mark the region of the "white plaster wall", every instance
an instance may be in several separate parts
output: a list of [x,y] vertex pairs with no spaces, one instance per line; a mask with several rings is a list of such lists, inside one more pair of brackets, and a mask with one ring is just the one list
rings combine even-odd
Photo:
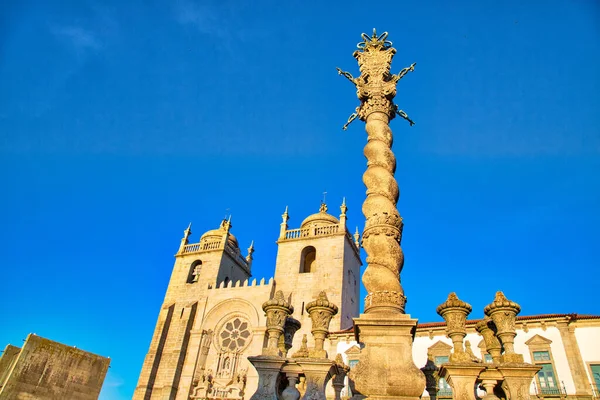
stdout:
[[577,327],[575,330],[575,335],[585,367],[586,372],[589,384],[592,384],[594,381],[590,374],[588,363],[596,363],[600,364],[600,327]]

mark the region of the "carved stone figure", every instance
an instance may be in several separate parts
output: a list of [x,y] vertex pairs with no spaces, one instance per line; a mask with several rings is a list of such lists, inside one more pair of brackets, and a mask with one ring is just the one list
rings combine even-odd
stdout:
[[308,335],[304,334],[302,340],[301,346],[299,350],[292,355],[293,358],[305,358],[309,357],[309,352],[307,344],[307,336]]

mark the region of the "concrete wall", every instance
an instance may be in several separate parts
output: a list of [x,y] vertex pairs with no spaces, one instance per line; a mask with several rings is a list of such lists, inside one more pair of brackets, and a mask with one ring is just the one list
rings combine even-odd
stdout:
[[47,400],[94,400],[98,397],[110,363],[110,359],[30,334],[19,354],[4,384],[0,390],[0,399]]

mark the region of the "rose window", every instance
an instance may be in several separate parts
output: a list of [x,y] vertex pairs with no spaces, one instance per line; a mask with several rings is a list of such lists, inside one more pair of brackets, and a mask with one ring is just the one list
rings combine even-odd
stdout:
[[225,351],[239,351],[246,347],[249,342],[251,334],[248,323],[239,318],[235,318],[224,325],[220,334],[221,346]]

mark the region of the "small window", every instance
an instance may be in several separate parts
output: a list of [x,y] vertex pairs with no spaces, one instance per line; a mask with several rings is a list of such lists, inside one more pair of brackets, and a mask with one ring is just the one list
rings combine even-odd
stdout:
[[444,363],[448,363],[449,361],[449,356],[436,356],[434,361],[437,366],[438,366]]
[[316,250],[313,246],[309,246],[304,248],[301,254],[301,258],[300,273],[310,273],[315,272],[316,268]]
[[349,360],[348,363],[351,370],[354,367],[358,364],[358,360]]
[[533,353],[533,357],[535,361],[550,361],[550,356],[548,351],[534,351]]
[[493,361],[492,356],[489,354],[484,354],[484,362],[488,363],[492,363]]

